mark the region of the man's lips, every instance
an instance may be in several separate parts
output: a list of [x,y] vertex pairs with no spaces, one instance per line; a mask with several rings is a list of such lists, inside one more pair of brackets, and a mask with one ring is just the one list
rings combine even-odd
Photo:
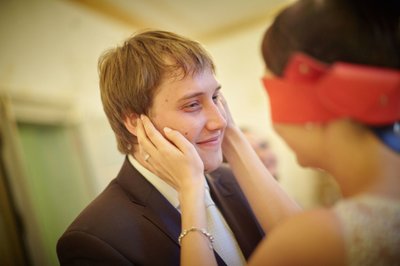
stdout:
[[220,135],[217,136],[213,137],[212,137],[205,140],[200,141],[195,144],[201,145],[204,144],[213,144],[219,142],[220,139]]

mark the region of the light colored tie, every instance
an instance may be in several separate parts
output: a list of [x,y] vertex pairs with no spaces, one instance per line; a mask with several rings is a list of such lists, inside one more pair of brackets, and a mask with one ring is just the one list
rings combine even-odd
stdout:
[[214,241],[213,245],[215,250],[225,262],[228,266],[245,265],[246,261],[235,238],[234,237],[232,232],[210,196],[209,188],[206,186],[205,194],[205,198],[207,217],[208,229],[210,233],[214,236]]

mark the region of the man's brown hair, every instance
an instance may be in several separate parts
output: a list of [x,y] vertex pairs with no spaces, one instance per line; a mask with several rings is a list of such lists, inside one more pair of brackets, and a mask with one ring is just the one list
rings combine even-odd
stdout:
[[101,99],[105,113],[115,134],[119,151],[124,154],[130,153],[132,144],[137,143],[137,138],[126,129],[124,123],[126,117],[132,114],[147,114],[152,105],[152,101],[157,88],[165,78],[174,77],[183,77],[200,73],[208,69],[214,72],[215,68],[212,59],[205,49],[197,42],[170,32],[162,31],[144,31],[126,40],[123,45],[107,51],[100,57],[98,65],[100,84]]

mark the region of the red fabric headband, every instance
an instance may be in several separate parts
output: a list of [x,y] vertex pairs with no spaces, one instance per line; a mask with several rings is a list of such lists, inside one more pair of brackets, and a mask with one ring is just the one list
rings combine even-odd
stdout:
[[306,55],[298,53],[293,56],[285,70],[283,77],[263,78],[265,88],[269,95],[272,119],[276,123],[293,123],[324,122],[339,118],[350,118],[369,125],[380,125],[389,124],[400,120],[400,71],[389,69],[337,62],[330,66],[322,63]]

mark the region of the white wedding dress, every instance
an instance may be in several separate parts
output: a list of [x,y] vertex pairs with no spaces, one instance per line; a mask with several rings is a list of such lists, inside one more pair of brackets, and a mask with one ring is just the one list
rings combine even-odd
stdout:
[[335,205],[334,210],[341,222],[346,238],[347,262],[349,266],[375,266],[400,265],[400,201],[369,195],[365,195],[347,199],[341,200]]

